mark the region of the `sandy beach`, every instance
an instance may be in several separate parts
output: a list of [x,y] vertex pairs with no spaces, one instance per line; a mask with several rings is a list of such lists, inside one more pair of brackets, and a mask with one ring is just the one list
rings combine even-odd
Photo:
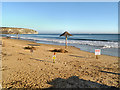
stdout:
[[[97,88],[105,88],[116,87],[120,87],[118,83],[119,83],[118,76],[120,76],[120,74],[118,70],[119,66],[118,65],[118,57],[104,55],[100,55],[98,60],[97,58],[96,60],[94,53],[84,52],[86,51],[81,51],[80,49],[70,46],[69,45],[67,49],[68,53],[63,53],[57,52],[56,55],[56,59],[54,64],[52,58],[54,52],[48,51],[50,50],[62,48],[64,49],[64,46],[54,45],[43,44],[39,44],[34,42],[22,40],[13,39],[9,39],[3,38],[2,41],[3,41],[2,52],[2,87],[5,88],[47,88]],[[23,48],[28,46],[32,46],[36,48],[32,53],[27,49]]]

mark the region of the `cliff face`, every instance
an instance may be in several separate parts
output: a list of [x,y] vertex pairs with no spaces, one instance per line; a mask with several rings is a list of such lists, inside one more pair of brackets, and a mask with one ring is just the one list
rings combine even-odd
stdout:
[[11,27],[13,28],[9,27],[0,27],[0,30],[2,34],[38,34],[38,32],[34,30],[30,29],[22,28],[15,28]]

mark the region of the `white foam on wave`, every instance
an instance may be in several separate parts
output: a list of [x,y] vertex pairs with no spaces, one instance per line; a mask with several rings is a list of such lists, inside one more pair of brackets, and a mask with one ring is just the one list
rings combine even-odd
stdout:
[[[80,40],[82,41],[76,40],[68,40],[68,44],[72,44],[85,45],[98,46],[104,48],[102,49],[107,48],[120,48],[120,46],[118,46],[118,42],[112,42],[98,41],[88,41]],[[63,39],[57,39],[43,38],[39,38],[25,37],[21,37],[19,38],[26,39],[30,39],[40,41],[44,41],[56,43],[65,43],[65,40]]]

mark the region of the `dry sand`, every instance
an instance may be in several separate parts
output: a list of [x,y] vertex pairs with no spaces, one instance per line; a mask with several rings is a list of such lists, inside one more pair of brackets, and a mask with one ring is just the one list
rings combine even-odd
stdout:
[[[104,55],[99,56],[99,59],[95,59],[94,53],[84,52],[86,51],[82,51],[79,49],[71,46],[67,47],[68,53],[57,53],[56,56],[56,60],[54,64],[52,61],[53,52],[48,51],[51,50],[60,48],[64,48],[64,46],[53,45],[43,44],[36,44],[38,43],[23,40],[7,39],[3,38],[5,39],[2,39],[4,45],[2,47],[2,87],[5,88],[56,88],[99,88],[103,87],[108,88],[112,86],[113,87],[119,87],[118,81],[118,77],[120,74],[118,71],[118,57],[116,57]],[[31,45],[37,48],[34,50],[33,54],[29,52],[31,51],[23,48]]]

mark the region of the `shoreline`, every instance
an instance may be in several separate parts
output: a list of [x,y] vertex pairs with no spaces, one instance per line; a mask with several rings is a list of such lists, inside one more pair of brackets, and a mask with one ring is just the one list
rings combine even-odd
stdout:
[[[40,44],[42,44],[45,45],[43,44],[48,45],[53,45],[54,47],[55,44],[41,43],[31,40],[23,39],[19,39],[11,37],[13,38],[10,39],[14,39],[17,40],[15,39],[20,40],[28,41]],[[78,49],[79,49],[84,52],[87,52],[95,54],[95,52],[85,50],[81,50],[82,49],[76,46],[67,46],[70,47],[74,47]],[[114,55],[106,54],[100,54],[102,55],[107,55],[108,56],[119,57],[120,59],[119,52],[118,55]],[[58,46],[63,46],[64,48],[64,45],[58,45],[56,44]],[[98,49],[100,48],[95,48]],[[101,50],[103,50],[102,48]],[[5,38],[6,38],[6,37],[5,36]],[[86,47],[87,47],[87,46],[86,45]],[[95,50],[95,49],[94,48],[94,50]],[[118,50],[117,49],[117,51],[118,51]]]
[[[95,51],[95,49],[101,49],[101,53],[102,55],[106,55],[120,57],[118,53],[118,51],[119,45],[118,47],[118,42],[115,42],[114,41],[118,41],[117,36],[116,34],[115,36],[113,35],[114,36],[108,35],[109,36],[105,35],[105,38],[107,39],[105,39],[101,36],[96,36],[92,35],[92,37],[90,34],[90,37],[88,33],[88,35],[82,35],[81,37],[78,33],[78,37],[76,34],[74,38],[73,37],[69,38],[68,39],[68,46],[74,46],[81,49],[81,50],[94,53]],[[40,34],[36,35],[20,35],[19,38],[20,39],[34,41],[38,43],[49,44],[56,45],[60,45],[64,46],[64,42],[65,43],[63,38],[59,38],[59,35],[45,35]],[[14,35],[7,35],[5,36],[10,36],[12,38],[16,38],[16,36]],[[115,39],[110,38],[112,39],[109,38],[109,37],[114,37]],[[89,39],[91,39],[94,41],[89,41]],[[82,39],[83,36],[85,40],[82,40]],[[77,39],[77,37],[81,38],[81,39]],[[107,41],[100,41],[102,40],[107,40]],[[114,42],[110,42],[109,40],[113,41]],[[95,37],[97,38],[92,38]],[[98,41],[95,40],[97,39]],[[89,37],[91,38],[88,38]]]
[[[38,43],[35,41],[24,39],[17,39],[20,40],[29,41],[34,43],[46,45],[47,45],[60,46],[62,46],[65,50],[64,46],[65,47],[64,45],[60,45],[48,44],[42,43]],[[69,47],[73,47],[79,49],[81,51],[90,53],[95,54],[94,52],[90,52],[88,51],[82,50],[79,48],[75,46],[66,46]],[[112,55],[100,54],[103,55],[110,56]],[[118,57],[119,59],[119,56],[111,56],[114,57]]]
[[[68,46],[67,51],[69,52],[67,53],[56,53],[56,59],[54,64],[52,58],[52,57],[54,53],[49,51],[54,49],[63,48],[64,50],[64,46],[57,45],[41,44],[33,42],[27,40],[7,39],[2,39],[4,46],[2,46],[2,87],[5,88],[52,88],[50,87],[57,88],[72,88],[76,87],[81,88],[102,88],[119,87],[118,82],[118,77],[120,74],[118,70],[119,66],[118,65],[118,57],[105,55],[100,55],[99,59],[95,59],[95,57],[94,53],[87,52],[85,51],[81,51],[80,49],[73,46]],[[27,46],[28,46],[31,45],[35,47],[37,49],[32,53],[29,52],[31,51],[23,48]]]

